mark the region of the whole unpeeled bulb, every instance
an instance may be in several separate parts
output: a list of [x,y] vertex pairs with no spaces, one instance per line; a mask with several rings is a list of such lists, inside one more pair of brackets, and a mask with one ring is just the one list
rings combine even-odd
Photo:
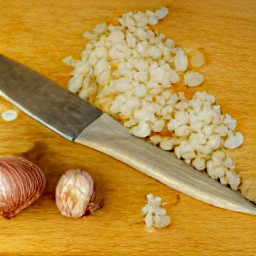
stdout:
[[13,156],[0,156],[0,215],[6,218],[12,218],[17,214],[30,205],[40,197],[44,190],[46,185],[46,180],[44,174],[40,169],[40,168],[31,162],[21,157]]

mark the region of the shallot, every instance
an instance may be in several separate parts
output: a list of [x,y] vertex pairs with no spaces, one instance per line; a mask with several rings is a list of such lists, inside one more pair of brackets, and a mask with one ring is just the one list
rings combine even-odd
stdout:
[[87,213],[88,211],[93,212],[103,206],[103,198],[99,191],[96,187],[93,179],[89,173],[83,170],[79,169],[72,169],[63,174],[58,183],[56,189],[56,204],[61,214],[67,217],[73,218],[77,218],[81,217]]
[[4,218],[12,218],[24,209],[30,205],[40,197],[44,190],[46,185],[46,179],[43,172],[40,169],[40,168],[31,162],[21,157],[13,156],[0,156],[0,215],[3,215]]

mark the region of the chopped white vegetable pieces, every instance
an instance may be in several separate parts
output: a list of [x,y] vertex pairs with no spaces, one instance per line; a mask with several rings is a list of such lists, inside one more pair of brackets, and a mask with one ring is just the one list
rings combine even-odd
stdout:
[[[120,24],[116,26],[104,23],[99,24],[91,31],[84,34],[85,38],[89,40],[81,55],[80,62],[69,57],[63,60],[74,68],[68,87],[71,92],[76,93],[81,97],[110,115],[117,119],[136,136],[142,138],[148,138],[151,143],[158,146],[164,150],[173,151],[178,157],[198,170],[205,170],[214,179],[218,179],[223,185],[228,185],[235,190],[239,188],[240,180],[232,161],[224,150],[238,148],[243,142],[243,135],[235,130],[237,125],[236,121],[229,114],[222,114],[220,106],[216,104],[214,96],[205,92],[196,92],[190,100],[181,92],[177,93],[173,91],[172,85],[179,83],[191,87],[200,86],[204,80],[204,75],[197,71],[193,70],[190,66],[198,68],[204,64],[204,58],[201,51],[193,51],[188,56],[182,47],[176,46],[173,39],[168,38],[163,34],[154,32],[150,27],[156,24],[168,14],[168,9],[164,7],[155,11],[137,12],[130,12],[123,15],[119,20]],[[222,153],[222,157],[215,156]]]
[[242,146],[243,140],[243,136],[240,132],[236,132],[236,133],[229,135],[224,144],[224,147],[230,149],[234,149],[240,146],[241,144]]
[[15,120],[17,117],[17,111],[13,110],[5,110],[7,111],[3,111],[1,114],[2,119],[8,122]]
[[162,199],[159,197],[155,197],[151,194],[149,194],[145,197],[147,197],[147,203],[142,209],[142,213],[143,213],[145,217],[145,223],[147,228],[151,227],[162,228],[167,226],[171,224],[171,220],[169,216],[166,215],[166,210],[162,208],[161,209]]
[[176,54],[175,58],[174,59],[174,63],[177,71],[186,71],[186,70],[188,66],[188,60],[186,55],[183,49],[182,48],[178,48]]
[[204,80],[204,75],[198,72],[193,71],[186,73],[184,76],[184,84],[190,87],[193,87],[198,86],[202,84]]
[[202,53],[200,52],[196,52],[198,53],[194,55],[190,58],[192,59],[190,60],[193,67],[197,67],[198,68],[204,65],[205,63],[204,57]]

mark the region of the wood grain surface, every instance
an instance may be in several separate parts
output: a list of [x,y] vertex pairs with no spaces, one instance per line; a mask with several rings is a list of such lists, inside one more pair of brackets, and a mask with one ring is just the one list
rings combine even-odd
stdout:
[[[48,182],[44,195],[32,205],[14,218],[9,220],[0,218],[0,255],[181,255],[242,255],[249,256],[256,255],[256,217],[217,208],[198,201],[176,191],[105,155],[94,150],[68,141],[49,130],[18,110],[18,118],[10,123],[0,119],[0,155],[8,154],[21,155],[39,165],[45,173]],[[78,59],[86,41],[82,36],[84,31],[92,29],[96,24],[105,21],[110,22],[127,11],[154,9],[165,5],[170,8],[170,15],[154,29],[164,33],[186,48],[203,47],[208,64],[204,68],[206,83],[198,90],[205,90],[213,94],[225,113],[231,114],[238,122],[238,129],[245,135],[245,141],[242,147],[232,152],[238,171],[245,182],[251,182],[247,196],[255,197],[256,187],[255,183],[256,177],[255,155],[256,149],[256,102],[256,71],[256,4],[255,0],[207,0],[159,0],[137,1],[121,0],[117,1],[81,0],[36,0],[1,0],[0,5],[0,53],[20,62],[41,73],[65,88],[69,79],[70,68],[62,63],[63,57],[71,55]],[[105,206],[95,214],[78,219],[69,219],[62,216],[57,210],[54,197],[55,187],[62,173],[73,167],[85,168],[93,175],[105,198]],[[172,226],[158,230],[146,230],[140,208],[146,203],[145,196],[148,192],[164,198],[166,211],[172,217]],[[1,111],[16,108],[1,98],[0,103]]]

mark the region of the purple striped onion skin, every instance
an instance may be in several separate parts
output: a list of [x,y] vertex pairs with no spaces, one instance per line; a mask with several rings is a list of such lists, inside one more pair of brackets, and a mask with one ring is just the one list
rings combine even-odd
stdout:
[[43,172],[40,169],[40,168],[31,162],[21,157],[13,156],[0,156],[0,215],[3,215],[4,218],[12,218],[24,209],[30,205],[40,197],[44,190],[46,185],[46,179]]
[[92,212],[98,209],[103,206],[103,198],[99,191],[96,187],[93,179],[88,172],[80,169],[73,169],[64,173],[60,179],[57,185],[56,190],[56,203],[57,207],[61,213],[63,215],[70,218],[77,218],[81,217],[87,213],[88,211]]

